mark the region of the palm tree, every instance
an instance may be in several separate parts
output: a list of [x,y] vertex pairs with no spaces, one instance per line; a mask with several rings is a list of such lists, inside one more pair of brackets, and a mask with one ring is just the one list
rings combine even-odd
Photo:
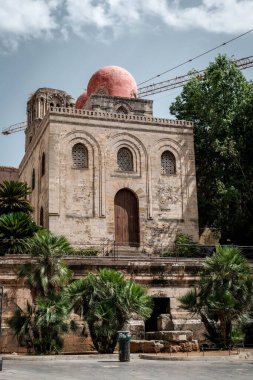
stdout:
[[9,321],[9,325],[14,331],[20,345],[22,345],[38,353],[57,353],[63,348],[63,341],[61,334],[67,332],[70,327],[73,331],[76,327],[73,321],[69,322],[70,308],[67,299],[62,297],[62,288],[67,285],[71,277],[71,272],[68,268],[63,259],[63,255],[72,251],[70,244],[63,236],[57,236],[46,230],[39,230],[34,236],[26,241],[26,246],[27,252],[31,254],[31,261],[22,265],[19,273],[19,277],[26,278],[30,287],[33,298],[33,305],[28,302],[25,311],[18,306],[13,316]]
[[242,318],[246,316],[249,311],[253,301],[252,297],[253,283],[251,270],[247,261],[242,255],[239,249],[234,247],[219,247],[211,258],[206,259],[200,281],[199,288],[192,290],[187,294],[180,298],[181,306],[185,309],[197,314],[199,314],[206,328],[208,338],[224,347],[228,347],[231,343],[232,323],[239,323]]
[[63,259],[63,255],[72,252],[72,247],[65,237],[61,236],[57,236],[46,230],[39,230],[32,238],[27,241],[27,252],[31,254],[33,260],[30,262],[23,265],[22,266],[19,272],[19,277],[26,277],[34,295],[47,296],[52,290],[60,290],[66,285],[67,285],[71,277],[71,272],[68,268]]
[[33,222],[29,214],[22,212],[16,212],[12,213],[0,215],[0,238],[1,242],[0,247],[0,254],[2,255],[6,254],[25,253],[26,251],[26,239],[32,236],[38,229],[37,225]]
[[33,209],[30,203],[26,198],[30,193],[30,190],[27,184],[25,183],[14,181],[5,181],[0,184],[0,214],[6,214],[14,212],[18,212],[21,211],[25,213],[32,213]]
[[8,324],[14,332],[20,345],[28,348],[38,354],[43,354],[58,353],[63,347],[63,341],[62,334],[67,333],[69,330],[76,331],[76,326],[74,322],[69,320],[69,307],[65,300],[58,294],[53,292],[46,297],[39,297],[36,301],[36,305],[31,305],[28,301],[25,310],[17,306],[14,315],[8,320]]
[[116,271],[108,269],[100,269],[97,274],[90,273],[85,279],[76,281],[70,284],[66,292],[66,296],[74,309],[79,310],[86,320],[88,324],[91,336],[94,346],[99,353],[113,353],[117,342],[117,331],[122,330],[129,319],[132,313],[136,313],[140,316],[146,319],[150,316],[152,310],[151,305],[151,299],[147,294],[146,289],[133,281],[124,280],[123,274]]

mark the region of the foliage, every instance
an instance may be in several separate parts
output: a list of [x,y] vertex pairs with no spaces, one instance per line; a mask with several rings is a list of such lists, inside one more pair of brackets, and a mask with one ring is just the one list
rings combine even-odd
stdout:
[[181,94],[170,107],[171,113],[180,119],[186,119],[194,122],[194,132],[199,213],[200,227],[206,226],[218,228],[221,232],[221,241],[230,240],[238,244],[253,245],[253,164],[253,152],[252,148],[253,134],[253,82],[247,82],[234,62],[223,56],[219,56],[210,65],[201,79],[192,71],[192,80],[185,85]]
[[38,295],[46,296],[53,290],[57,289],[58,290],[62,289],[66,285],[67,285],[71,277],[71,273],[63,259],[63,255],[72,252],[71,244],[62,236],[57,236],[46,230],[39,230],[32,238],[27,241],[27,252],[30,253],[34,260],[28,263],[22,265],[19,274],[20,277],[26,277],[30,286],[36,293]]
[[0,250],[0,254],[4,255],[5,253],[9,254],[26,253],[26,239],[32,236],[38,229],[37,225],[33,222],[30,216],[27,213],[19,211],[14,213],[4,214],[0,216],[0,237],[1,241]]
[[232,326],[231,336],[231,340],[232,346],[238,346],[239,344],[243,344],[245,340],[245,332],[243,330],[242,326],[238,325],[234,325],[236,326]]
[[32,259],[31,261],[22,265],[19,273],[19,277],[26,278],[30,287],[33,298],[33,304],[27,303],[26,309],[24,310],[17,306],[15,313],[9,321],[9,325],[14,331],[20,345],[24,346],[36,353],[57,353],[63,348],[63,340],[61,334],[69,331],[70,328],[74,329],[76,327],[73,321],[69,322],[70,309],[69,304],[66,299],[62,297],[62,288],[67,285],[71,277],[71,272],[67,267],[63,259],[63,255],[72,251],[72,249],[68,241],[63,236],[56,236],[46,230],[39,230],[34,236],[26,241],[26,248]]
[[170,250],[163,252],[162,255],[164,257],[170,257],[174,256],[181,257],[197,257],[198,255],[198,249],[197,244],[193,241],[192,237],[186,234],[180,233],[178,233],[175,239],[174,248]]
[[248,262],[241,254],[238,248],[230,247],[219,247],[214,254],[205,261],[199,284],[199,288],[191,290],[184,296],[180,298],[181,307],[199,315],[206,328],[208,338],[215,343],[227,347],[232,343],[232,324],[239,323],[249,312],[252,302],[252,297],[253,283],[252,274]]
[[0,250],[0,255],[22,253],[26,253],[26,240],[34,234],[39,228],[32,220],[30,214],[33,209],[30,203],[26,198],[30,191],[26,183],[11,181],[5,181],[0,184],[0,237],[1,241]]
[[90,247],[92,248],[82,248],[74,249],[71,254],[73,255],[80,256],[98,256],[98,250],[96,248]]
[[68,305],[61,296],[54,293],[52,293],[46,297],[37,298],[35,306],[27,302],[26,311],[17,306],[14,315],[9,319],[8,323],[15,333],[15,334],[20,345],[28,348],[38,354],[58,353],[63,347],[62,333],[67,333],[70,329],[75,330],[76,326],[73,322],[69,323],[68,321],[69,315],[69,309]]
[[13,181],[5,181],[0,184],[0,215],[5,214],[19,212],[23,212],[28,214],[33,211],[33,209],[30,203],[26,198],[30,193],[30,190],[27,184],[25,183]]
[[136,313],[144,318],[148,318],[151,313],[151,302],[150,298],[147,294],[146,289],[132,281],[125,280],[123,274],[113,270],[107,269],[100,269],[97,274],[90,273],[84,280],[75,281],[68,287],[66,296],[72,304],[75,309],[79,309],[81,313],[85,318],[88,323],[91,336],[94,346],[99,353],[113,353],[117,342],[117,331],[122,330],[127,321],[129,320],[131,313]]

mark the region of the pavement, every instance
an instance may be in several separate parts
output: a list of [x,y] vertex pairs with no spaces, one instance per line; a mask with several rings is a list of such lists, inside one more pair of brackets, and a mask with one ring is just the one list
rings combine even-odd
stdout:
[[230,358],[226,356],[221,360],[219,356],[207,357],[200,360],[183,361],[159,360],[153,358],[153,360],[143,360],[137,355],[131,355],[131,361],[123,363],[118,361],[118,355],[75,355],[41,356],[29,356],[21,357],[17,355],[10,355],[4,357],[3,364],[3,369],[0,373],[0,380],[83,380],[112,380],[116,379],[125,380],[154,380],[158,379],[189,380],[208,380],[212,379],[233,380],[241,380],[252,379],[253,375],[253,356],[250,355],[247,359],[240,360],[239,354],[236,361],[232,355]]
[[190,362],[184,361],[180,362],[176,361],[160,361],[156,360],[148,361],[137,358],[125,363],[121,363],[113,359],[89,359],[80,360],[45,360],[41,361],[15,360],[7,360],[3,362],[3,370],[0,374],[0,379],[7,380],[110,380],[116,379],[125,380],[154,380],[158,379],[189,380],[208,380],[212,379],[233,380],[241,380],[252,379],[253,369],[253,361],[246,361],[240,362],[236,361],[228,362],[203,361],[199,362],[194,361]]

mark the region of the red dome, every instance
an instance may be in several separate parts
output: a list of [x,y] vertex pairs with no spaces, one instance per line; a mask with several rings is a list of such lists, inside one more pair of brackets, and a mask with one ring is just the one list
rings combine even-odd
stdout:
[[75,104],[75,109],[83,109],[84,106],[87,100],[88,96],[86,91],[82,93],[78,98]]
[[107,66],[102,68],[95,72],[89,81],[87,91],[88,97],[94,93],[99,93],[104,94],[110,96],[115,96],[129,98],[137,97],[137,85],[132,75],[126,70],[120,67],[116,66]]

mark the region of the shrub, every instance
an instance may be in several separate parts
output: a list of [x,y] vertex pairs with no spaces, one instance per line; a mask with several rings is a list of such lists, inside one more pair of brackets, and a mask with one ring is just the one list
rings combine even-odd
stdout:
[[194,257],[198,256],[198,249],[197,244],[193,241],[192,237],[186,234],[180,233],[178,233],[175,239],[174,248],[169,249],[164,252],[160,253],[162,257],[173,257],[177,256],[182,257]]
[[175,248],[174,250],[176,255],[178,256],[182,256],[186,257],[188,256],[193,257],[191,256],[196,256],[198,252],[196,243],[193,241],[192,237],[186,234],[180,233],[176,235],[175,244]]

